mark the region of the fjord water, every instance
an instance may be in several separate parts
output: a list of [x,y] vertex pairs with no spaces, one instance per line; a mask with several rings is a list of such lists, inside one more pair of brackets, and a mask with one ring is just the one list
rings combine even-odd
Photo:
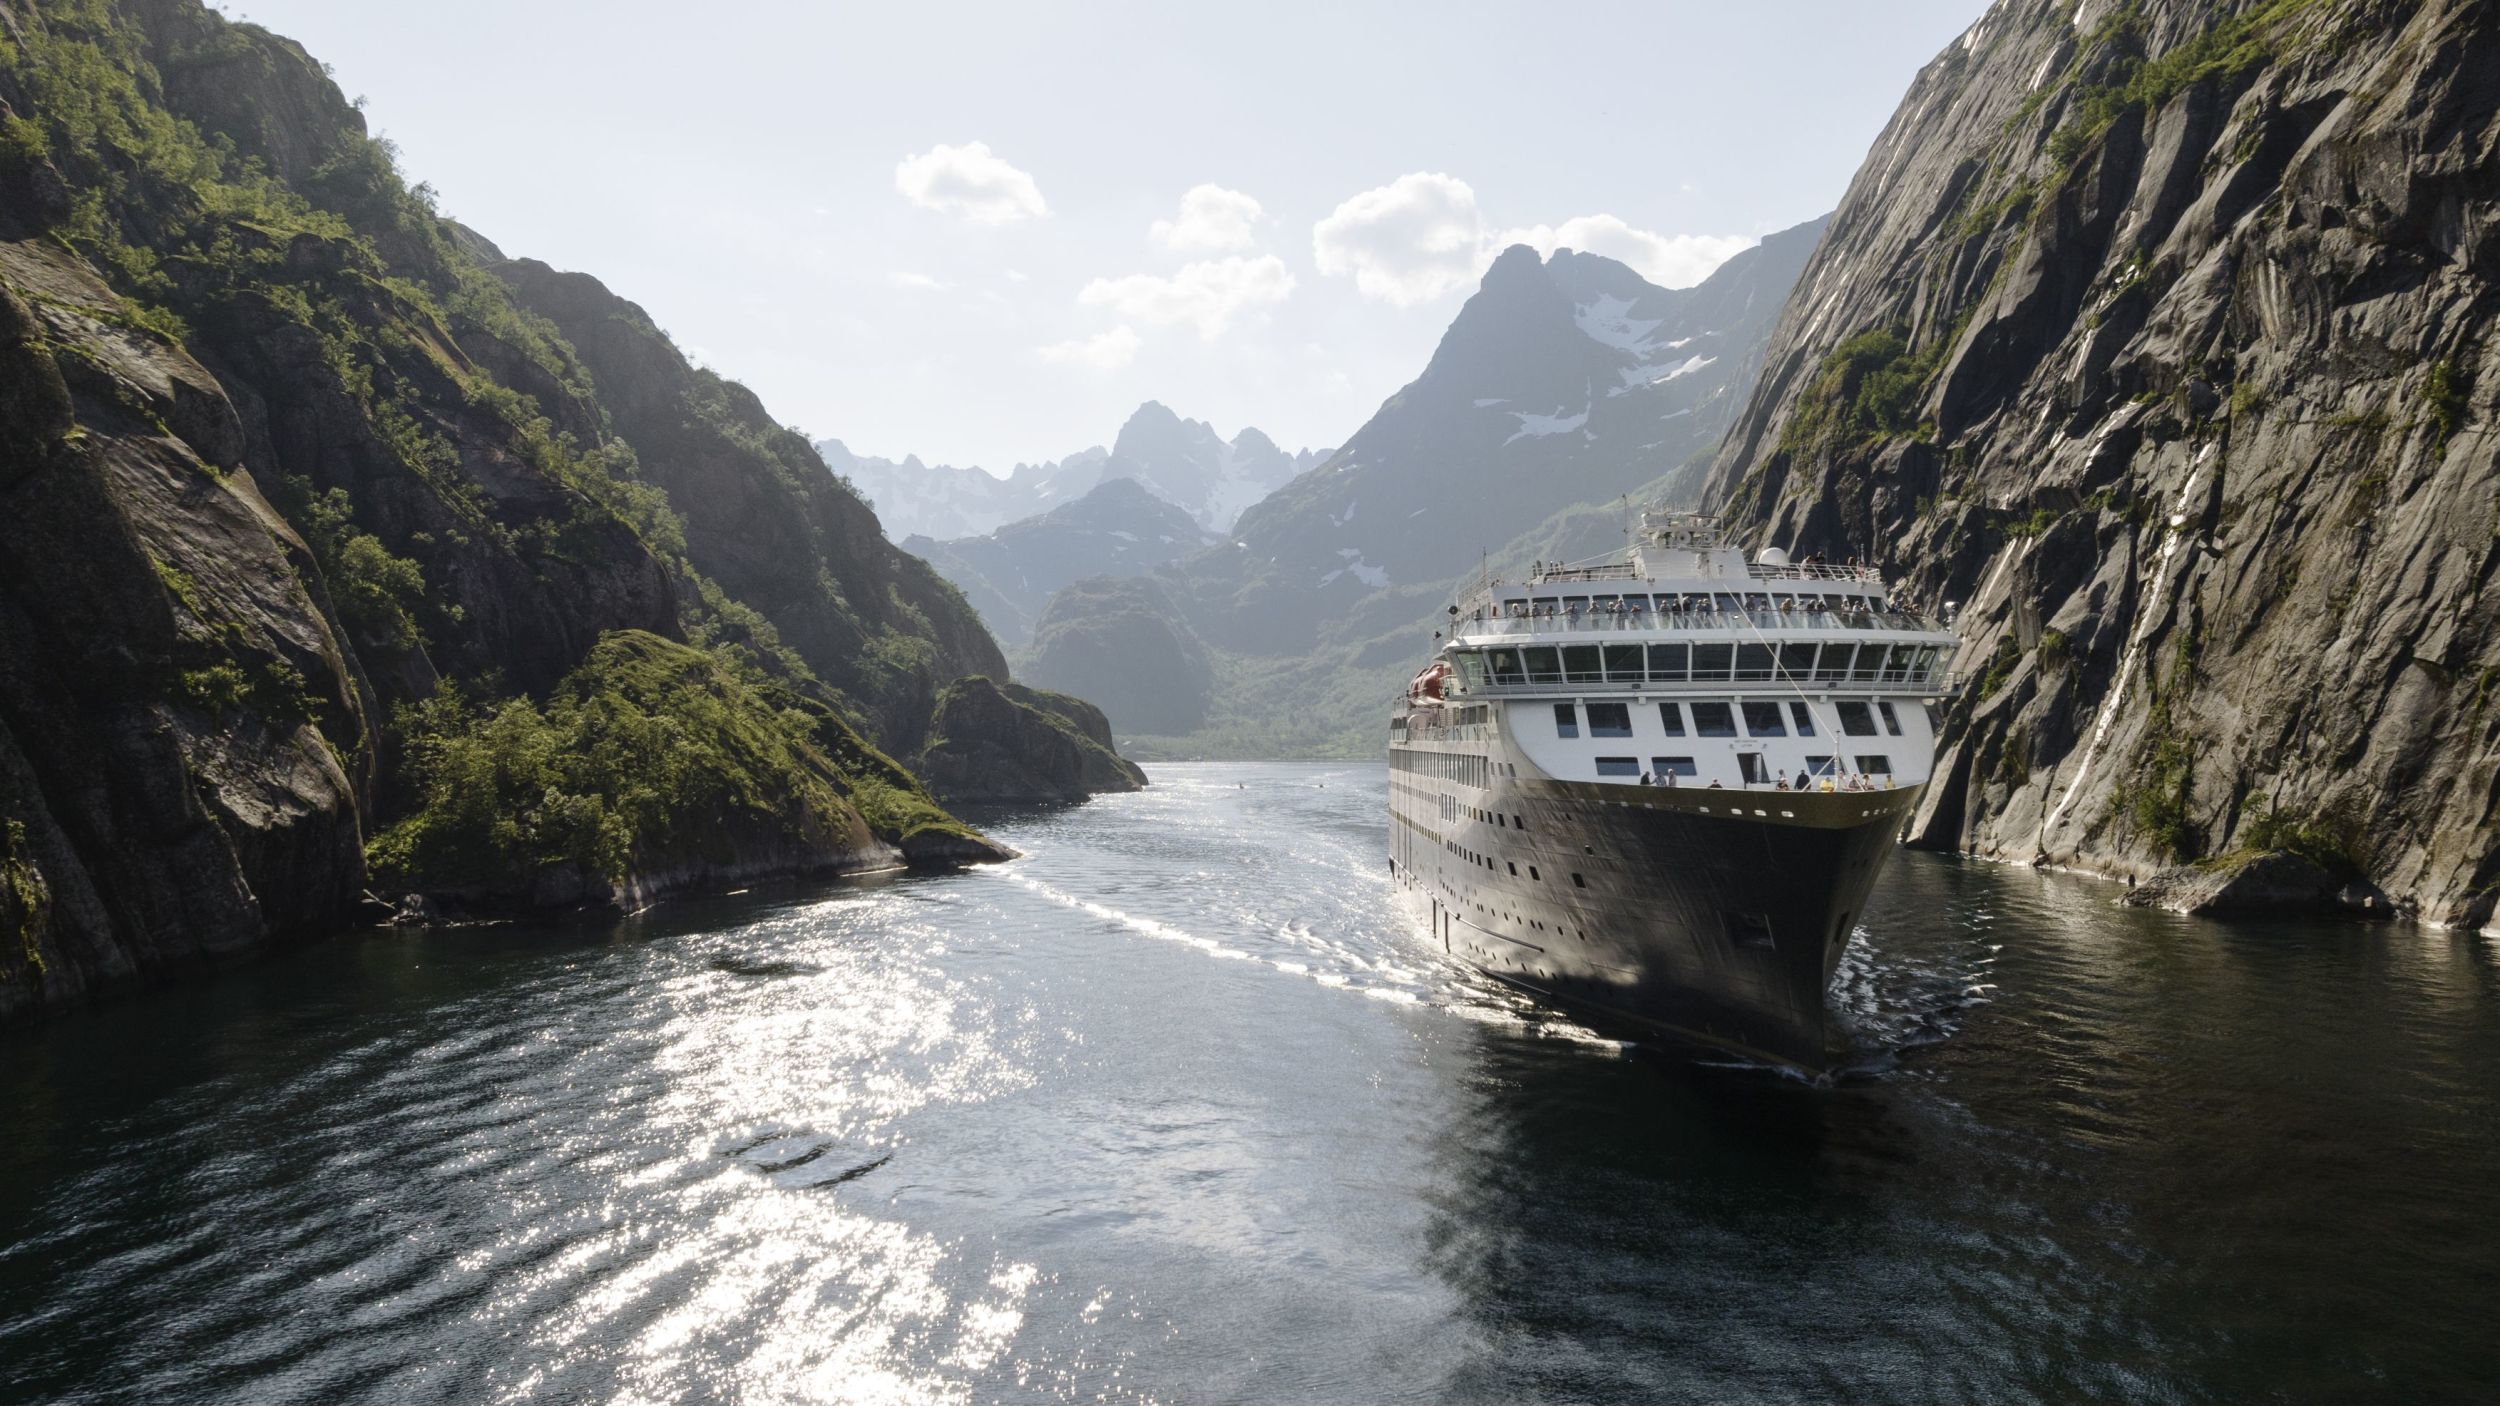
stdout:
[[1027,859],[963,876],[773,890],[663,909],[618,928],[361,935],[0,1038],[0,1398],[33,1401],[1900,1401],[2472,1399],[2500,1377],[2489,1314],[2500,1286],[2500,986],[2489,941],[2395,925],[2208,923],[2114,908],[2107,884],[1911,854],[1894,862],[1835,993],[1857,1056],[1831,1088],[1610,1041],[1458,970],[1400,918],[1383,874],[1384,770],[1363,765],[1157,767],[1151,791],[996,827]]

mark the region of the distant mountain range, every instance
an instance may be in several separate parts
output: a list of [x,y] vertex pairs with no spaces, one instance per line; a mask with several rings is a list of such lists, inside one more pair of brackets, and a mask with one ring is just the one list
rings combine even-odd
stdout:
[[[1300,753],[1363,746],[1401,671],[1430,648],[1431,624],[1457,580],[1488,561],[1497,569],[1539,557],[1573,558],[1620,545],[1625,506],[1691,499],[1726,428],[1747,401],[1778,314],[1825,225],[1819,219],[1770,236],[1689,289],[1661,289],[1617,261],[1564,249],[1543,260],[1522,245],[1498,256],[1417,379],[1389,398],[1341,449],[1243,512],[1227,538],[1158,568],[1159,594],[1120,593],[1080,582],[1037,611],[1019,604],[1019,618],[1047,618],[1052,639],[1095,639],[1083,626],[1087,609],[1114,612],[1128,624],[1167,601],[1183,651],[1207,644],[1216,658],[1205,721],[1177,751]],[[1167,670],[1085,651],[1093,696],[1123,731],[1197,711],[1172,701]],[[1227,664],[1256,687],[1218,689]],[[1018,631],[994,617],[989,623],[1013,644]],[[965,583],[941,557],[940,572]]]
[[1011,649],[1031,640],[1035,618],[1055,591],[1090,576],[1135,577],[1221,540],[1185,511],[1134,478],[1120,477],[1105,481],[1073,501],[982,535],[939,541],[919,534],[902,539],[902,549],[926,560],[962,591],[995,635]]
[[1095,446],[1054,461],[1017,465],[1004,479],[982,469],[926,464],[915,455],[898,460],[856,455],[837,438],[816,442],[826,462],[872,503],[892,538],[923,537],[940,541],[977,536],[1075,500],[1105,482],[1125,478],[1147,485],[1161,498],[1186,510],[1201,527],[1214,534],[1228,531],[1243,510],[1330,455],[1328,448],[1286,452],[1259,430],[1248,427],[1228,442],[1207,422],[1184,419],[1160,403],[1148,401],[1129,417],[1110,448]]

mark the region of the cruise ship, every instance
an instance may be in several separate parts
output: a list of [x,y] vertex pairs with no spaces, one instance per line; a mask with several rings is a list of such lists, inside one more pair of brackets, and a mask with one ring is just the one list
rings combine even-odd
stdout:
[[1540,566],[1519,583],[1483,577],[1449,611],[1450,627],[1436,657],[1416,676],[1390,718],[1391,873],[1441,946],[1501,980],[1616,1022],[1812,1073],[1828,1068],[1825,994],[1838,960],[1933,764],[1932,702],[1957,639],[1941,622],[1902,607],[1873,567],[1793,561],[1775,547],[1749,557],[1707,516],[1647,513],[1624,553],[1595,562]]

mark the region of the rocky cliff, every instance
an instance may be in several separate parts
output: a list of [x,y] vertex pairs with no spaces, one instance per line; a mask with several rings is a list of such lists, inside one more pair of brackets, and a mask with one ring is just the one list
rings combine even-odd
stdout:
[[2500,806],[2500,596],[2488,587],[2500,555],[2500,449],[2490,417],[2500,386],[2500,222],[2500,9],[2471,0],[2061,4],[2003,0],[1923,71],[1856,178],[1783,315],[1754,398],[1714,464],[1711,494],[1758,541],[1879,561],[1915,598],[1959,605],[1967,688],[1950,706],[1938,775],[1913,828],[1915,842],[2137,876],[2190,860],[2286,849],[2366,877],[2431,921],[2485,925],[2500,877],[2494,810]]
[[1109,725],[1102,711],[1076,698],[972,676],[951,685],[939,699],[932,721],[930,741],[915,761],[935,792],[950,804],[1006,804],[1080,801],[1094,794],[1140,790],[1147,782],[1143,771],[1114,753]]
[[589,279],[510,259],[435,214],[313,60],[294,44],[185,0],[0,0],[0,1017],[349,922],[375,875],[523,903],[546,886],[632,901],[710,877],[999,854],[946,816],[885,752],[921,746],[941,687],[961,674],[1004,676],[999,651],[953,588],[885,542],[874,516],[741,388],[690,368],[646,317]]

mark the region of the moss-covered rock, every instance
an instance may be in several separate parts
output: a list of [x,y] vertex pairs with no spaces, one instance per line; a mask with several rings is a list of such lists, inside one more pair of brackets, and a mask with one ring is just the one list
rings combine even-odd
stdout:
[[1097,793],[1135,791],[1147,784],[1143,771],[1114,752],[1109,727],[1099,709],[1072,697],[970,675],[951,684],[939,697],[932,721],[932,737],[916,760],[938,796],[955,803],[1075,802]]

